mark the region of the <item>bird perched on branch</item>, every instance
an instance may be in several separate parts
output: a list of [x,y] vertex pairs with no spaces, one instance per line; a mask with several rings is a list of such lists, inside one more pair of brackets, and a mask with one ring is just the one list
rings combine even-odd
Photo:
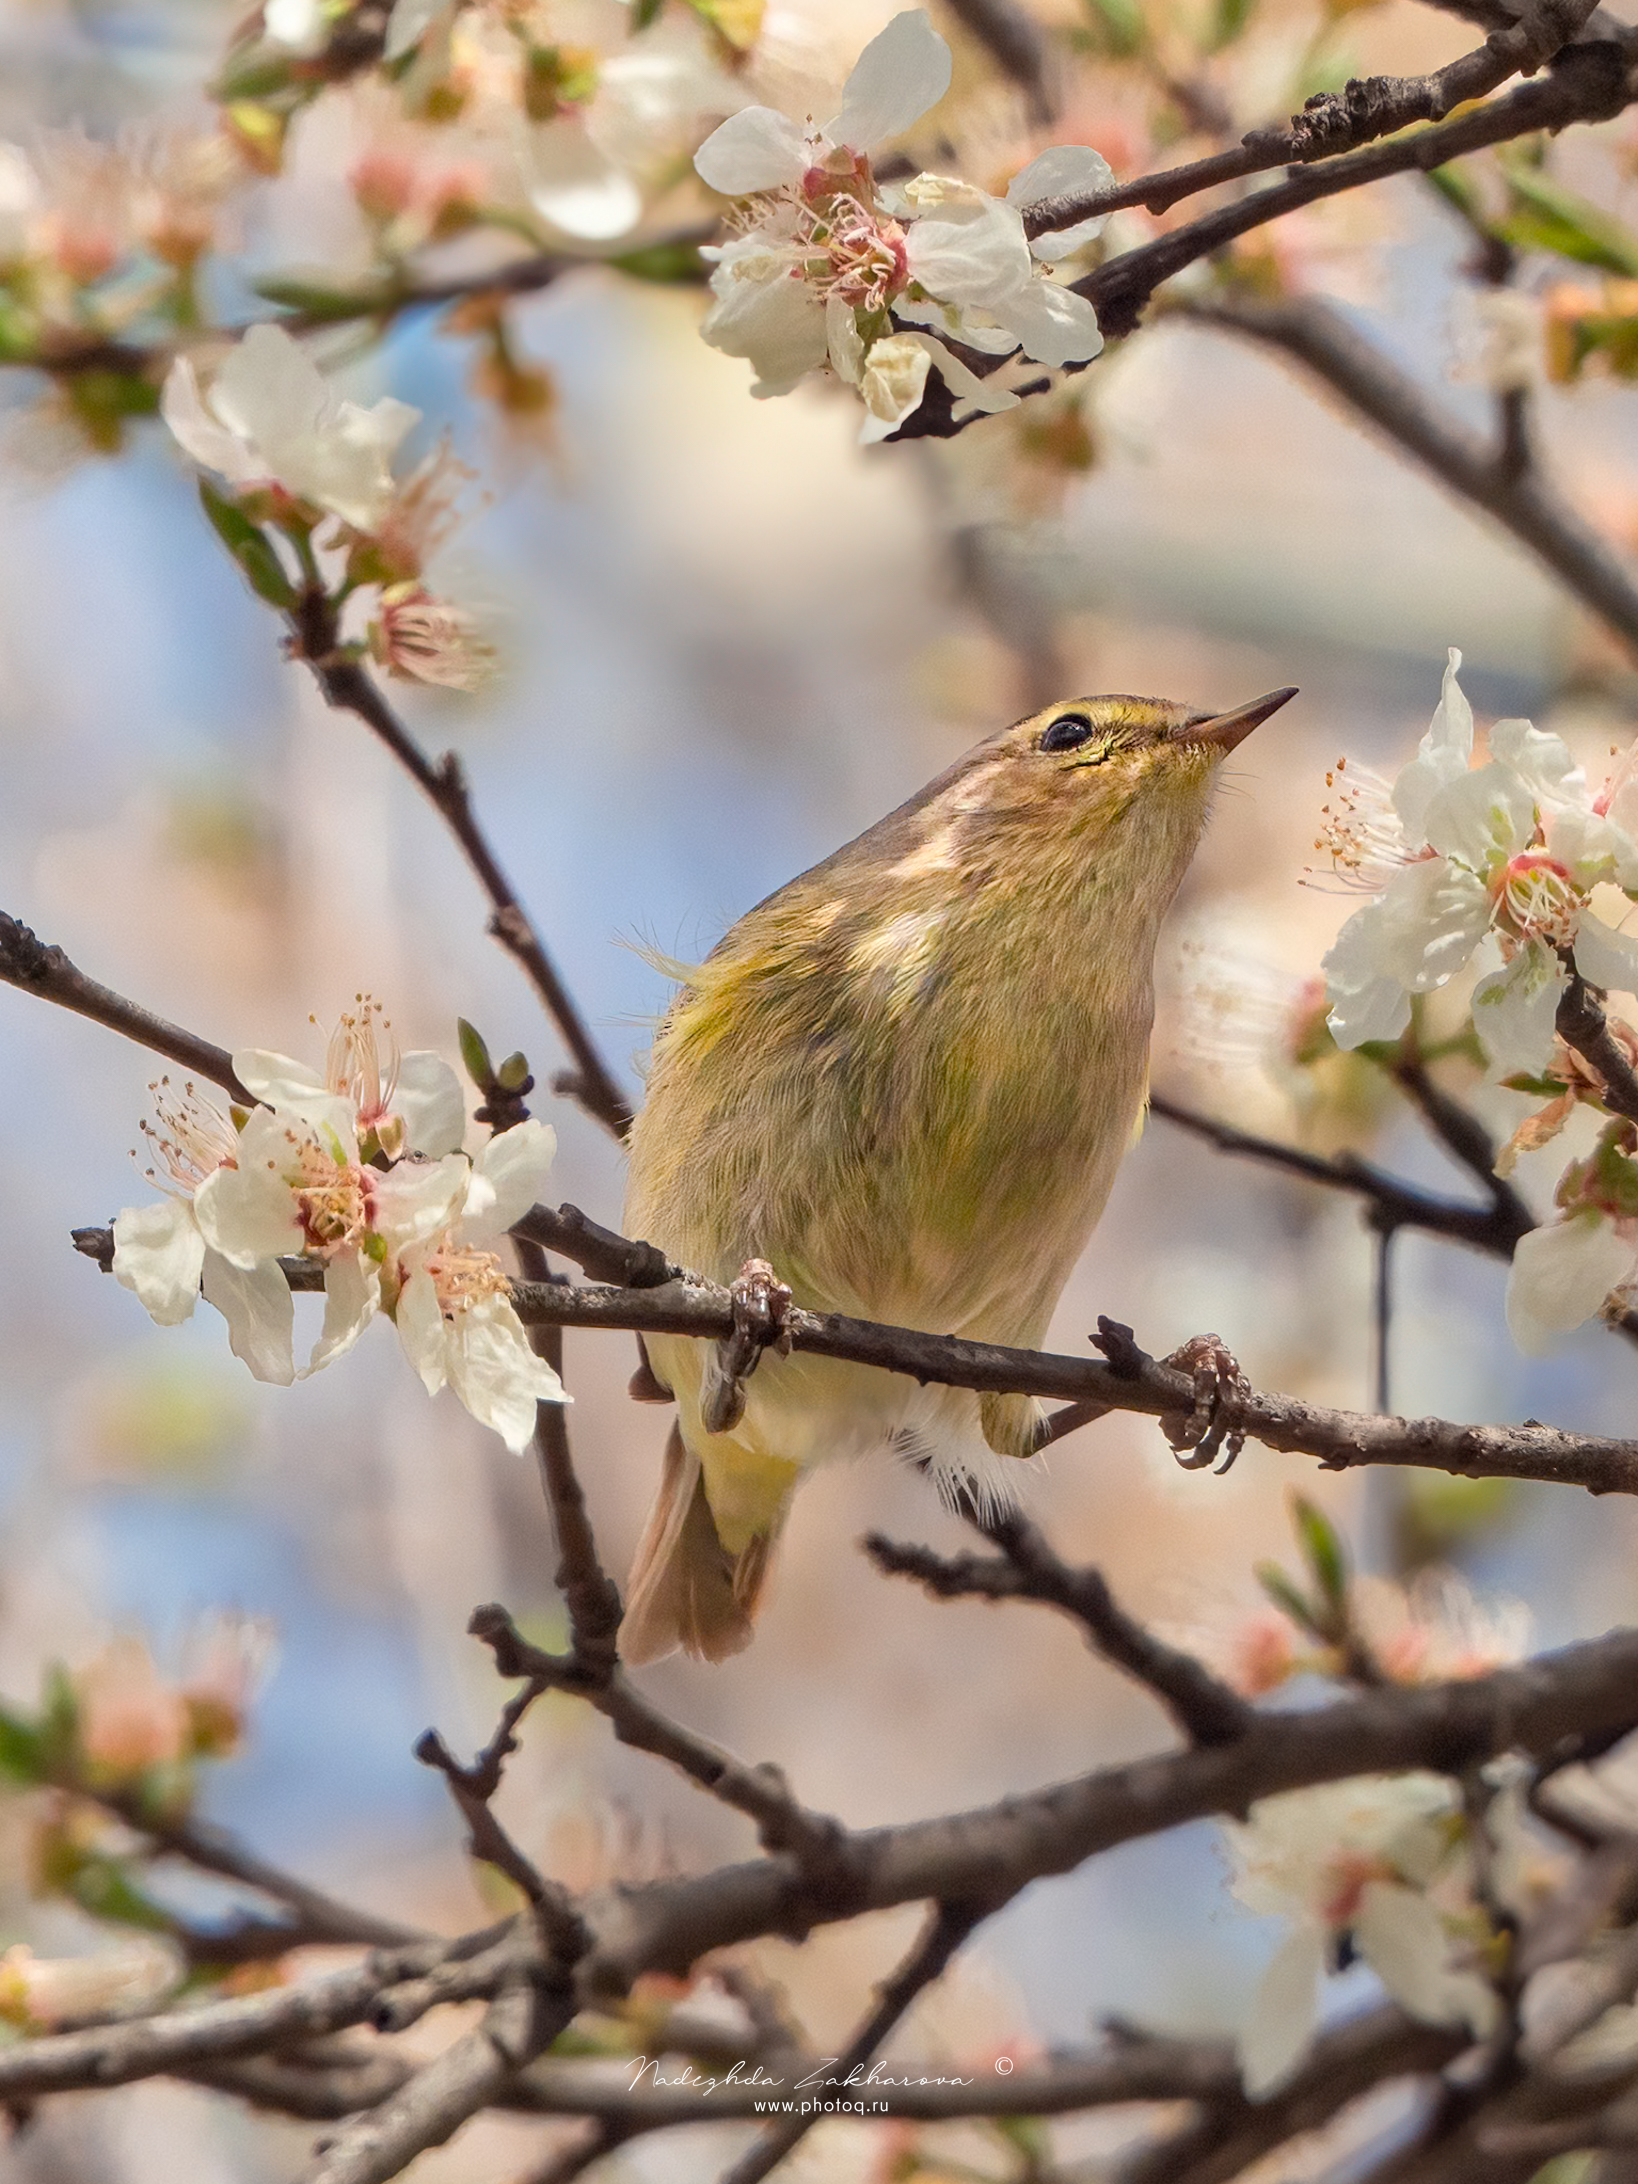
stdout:
[[[1035,1347],[1098,1217],[1145,1105],[1156,932],[1201,838],[1220,761],[1295,692],[1288,688],[1216,716],[1163,700],[1108,695],[1059,703],[988,738],[892,814],[744,915],[677,994],[656,1039],[646,1101],[633,1130],[625,1230],[736,1292],[770,1336],[786,1289],[800,1305],[980,1340]],[[681,1647],[715,1661],[745,1646],[793,1489],[810,1466],[890,1441],[982,1499],[1006,1499],[1009,1461],[1035,1452],[1042,1425],[1034,1398],[958,1390],[828,1358],[742,1351],[738,1363],[687,1337],[648,1337],[650,1371],[679,1408],[629,1588],[621,1650],[639,1663]]]

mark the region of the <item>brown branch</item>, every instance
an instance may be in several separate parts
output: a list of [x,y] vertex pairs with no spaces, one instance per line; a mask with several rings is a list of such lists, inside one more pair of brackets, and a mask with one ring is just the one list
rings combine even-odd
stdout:
[[464,1948],[476,1955],[489,1944],[494,1980],[505,1977],[508,1960],[490,1932],[459,1943],[431,1942],[378,1953],[355,1965],[289,1986],[88,2029],[41,2037],[0,2051],[0,2103],[31,2099],[57,2091],[110,2086],[301,2041],[369,2021],[383,1998],[399,1982],[422,1975]]
[[572,1990],[564,1984],[549,1990],[543,1981],[516,1979],[490,2004],[480,2025],[458,2039],[408,2079],[386,2105],[350,2124],[318,2149],[318,2158],[308,2173],[309,2184],[386,2184],[422,2152],[445,2143],[477,2112],[500,2098],[520,2071],[553,2041],[575,2013]]
[[1349,407],[1459,496],[1492,517],[1545,566],[1634,653],[1638,655],[1638,589],[1618,555],[1534,472],[1515,478],[1498,463],[1490,443],[1437,408],[1414,379],[1366,339],[1332,306],[1316,299],[1294,298],[1271,303],[1222,296],[1175,305],[1180,316],[1245,336],[1296,360],[1345,400]]
[[[932,1912],[920,1937],[896,1971],[880,1986],[876,2003],[835,2062],[833,2081],[843,2087],[868,2066],[878,2048],[923,1990],[937,1980],[977,1925],[1001,1905],[999,1899],[982,1905],[967,1903],[940,1903]],[[723,2184],[761,2184],[819,2120],[817,2113],[781,2119],[766,2131],[724,2175]]]
[[1286,127],[1252,130],[1236,148],[1108,189],[1037,203],[1024,214],[1026,230],[1031,236],[1070,226],[1096,214],[1136,205],[1158,214],[1190,194],[1277,168],[1336,158],[1418,123],[1440,122],[1458,107],[1484,98],[1516,73],[1532,74],[1571,43],[1596,11],[1598,0],[1542,0],[1491,32],[1483,45],[1431,74],[1402,78],[1379,76],[1350,80],[1340,92],[1314,95]]
[[[1245,1386],[1222,1389],[1213,1413],[1217,1447],[1238,1433],[1273,1450],[1315,1456],[1330,1470],[1384,1462],[1474,1477],[1506,1477],[1577,1486],[1594,1493],[1638,1493],[1638,1441],[1575,1433],[1538,1423],[1480,1425],[1347,1411]],[[793,1349],[900,1373],[921,1383],[1059,1399],[1076,1407],[1080,1424],[1091,1406],[1183,1422],[1195,1411],[1199,1391],[1190,1375],[1123,1342],[1120,1365],[966,1340],[791,1306],[783,1324]],[[641,1289],[517,1283],[511,1297],[523,1323],[679,1334],[716,1342],[732,1333],[736,1322],[729,1290],[693,1278]],[[293,1289],[322,1287],[322,1268],[313,1260],[283,1262]],[[108,1230],[76,1230],[76,1247],[105,1264],[113,1246]]]
[[1459,1684],[1373,1691],[1311,1711],[1262,1713],[1249,1735],[1231,1744],[1203,1746],[1092,1774],[979,1809],[848,1836],[847,1855],[853,1886],[843,1907],[813,1898],[785,1861],[764,1859],[697,1877],[627,1889],[587,1911],[597,1939],[579,1974],[586,1992],[621,1992],[643,1970],[685,1971],[704,1952],[784,1929],[790,1917],[809,1923],[909,1901],[981,1898],[1072,1867],[1104,1849],[1214,1813],[1241,1813],[1258,1798],[1322,1781],[1425,1767],[1456,1772],[1509,1749],[1545,1756],[1568,1739],[1638,1724],[1638,1633],[1622,1632]]
[[463,767],[452,751],[435,764],[423,753],[365,669],[355,661],[337,657],[333,611],[322,597],[311,597],[299,615],[298,644],[329,703],[359,717],[409,773],[442,816],[488,896],[493,909],[488,929],[522,966],[574,1061],[574,1070],[554,1080],[554,1090],[574,1099],[617,1138],[623,1139],[633,1118],[630,1105],[599,1051],[545,945],[501,867],[473,811]]
[[1585,980],[1574,969],[1557,1007],[1556,1030],[1603,1081],[1602,1102],[1612,1113],[1638,1123],[1638,1078],[1629,1059],[1612,1034],[1603,1009]]
[[1236,2082],[1206,2112],[1158,2145],[1144,2148],[1112,2172],[1116,2184],[1227,2184],[1291,2139],[1320,2129],[1351,2102],[1398,2078],[1436,2074],[1471,2044],[1464,2032],[1414,2023],[1395,2009],[1382,2009],[1354,2019],[1321,2037],[1293,2082],[1262,2101],[1248,2101]]
[[810,1879],[827,1883],[832,1894],[845,1894],[844,1878],[835,1870],[845,1831],[831,1817],[811,1812],[796,1800],[778,1769],[768,1765],[750,1766],[666,1716],[631,1684],[617,1660],[551,1654],[525,1640],[506,1609],[493,1603],[474,1611],[468,1629],[491,1649],[500,1676],[527,1678],[533,1685],[575,1692],[609,1720],[619,1741],[668,1761],[713,1796],[751,1819],[766,1850],[787,1853]]
[[0,980],[105,1026],[227,1090],[236,1101],[253,1104],[233,1071],[231,1055],[104,987],[81,972],[58,946],[41,942],[28,927],[0,911]]
[[897,1543],[876,1532],[867,1536],[863,1546],[882,1571],[916,1579],[936,1598],[980,1597],[992,1600],[1031,1600],[1056,1607],[1080,1623],[1093,1650],[1146,1686],[1157,1697],[1186,1737],[1201,1745],[1228,1742],[1247,1733],[1256,1720],[1255,1710],[1191,1655],[1164,1643],[1119,1607],[1100,1571],[1065,1564],[1035,1525],[1016,1513],[979,1526],[1001,1551],[996,1557],[946,1557],[920,1545]]

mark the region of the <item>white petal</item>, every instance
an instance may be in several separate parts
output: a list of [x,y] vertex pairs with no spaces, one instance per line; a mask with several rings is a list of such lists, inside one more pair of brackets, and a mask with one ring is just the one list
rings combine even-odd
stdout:
[[285,1125],[268,1109],[256,1109],[240,1137],[238,1165],[219,1167],[203,1180],[195,1193],[194,1209],[206,1246],[246,1272],[262,1261],[301,1251],[305,1240],[295,1194],[283,1170],[290,1149]]
[[724,353],[749,359],[758,375],[754,391],[762,395],[786,392],[827,361],[825,313],[818,295],[806,281],[781,269],[768,279],[740,270],[740,263],[723,263],[712,278],[715,301],[700,325],[701,337]]
[[1473,742],[1473,718],[1471,708],[1457,680],[1463,655],[1455,648],[1450,648],[1443,680],[1441,699],[1415,758],[1402,770],[1393,792],[1393,804],[1412,844],[1418,847],[1427,840],[1425,823],[1428,803],[1438,788],[1469,769]]
[[321,1334],[301,1377],[308,1377],[350,1349],[378,1310],[380,1299],[379,1270],[360,1253],[352,1252],[328,1261],[325,1270],[326,1306]]
[[857,386],[861,379],[865,354],[863,340],[859,332],[856,309],[838,294],[832,294],[825,302],[826,342],[831,367],[845,384]]
[[508,1300],[490,1297],[457,1313],[449,1341],[449,1381],[461,1403],[482,1423],[496,1431],[514,1453],[522,1453],[534,1431],[536,1400],[569,1401],[555,1372],[530,1350],[524,1330]]
[[465,1134],[466,1117],[463,1087],[455,1071],[439,1054],[425,1050],[407,1053],[401,1058],[392,1107],[405,1123],[409,1149],[434,1160],[459,1149]]
[[218,420],[268,457],[312,433],[328,405],[328,392],[321,373],[305,350],[286,330],[267,321],[254,324],[226,357],[211,384],[208,403]]
[[[1081,197],[1113,187],[1116,178],[1105,158],[1089,146],[1068,145],[1049,148],[1013,177],[1006,191],[1008,201],[1021,209],[1046,200]],[[1029,246],[1035,258],[1050,264],[1068,256],[1102,231],[1108,215],[1094,215],[1068,228],[1052,230],[1035,238]]]
[[190,1317],[196,1305],[205,1249],[189,1200],[167,1197],[157,1203],[123,1211],[115,1217],[113,1271],[118,1281],[137,1296],[158,1325],[176,1325]]
[[995,322],[993,315],[974,306],[950,303],[929,297],[917,300],[905,295],[895,300],[893,308],[896,320],[930,328],[938,335],[989,355],[1010,355],[1019,348],[1016,334]]
[[1427,841],[1436,851],[1458,860],[1474,872],[1483,873],[1525,848],[1533,833],[1536,819],[1535,799],[1527,785],[1507,766],[1495,761],[1466,771],[1439,787],[1428,802],[1425,819]]
[[693,160],[696,170],[709,187],[728,197],[745,196],[799,181],[809,162],[802,128],[783,114],[764,106],[749,106],[725,120],[701,145]]
[[1528,789],[1536,804],[1543,806],[1587,804],[1586,779],[1560,736],[1537,729],[1527,720],[1511,719],[1497,722],[1488,737],[1491,758],[1508,766]]
[[448,1325],[444,1320],[432,1278],[423,1269],[410,1273],[401,1290],[395,1310],[395,1322],[406,1355],[430,1395],[435,1395],[447,1382]]
[[1464,2024],[1479,2037],[1493,2029],[1499,2015],[1496,1994],[1475,1973],[1455,1969],[1450,1962],[1451,1944],[1439,1914],[1425,1895],[1392,1882],[1372,1881],[1365,1885],[1354,1933],[1357,1946],[1388,1989],[1412,2016],[1425,2023],[1444,2025]]
[[1092,303],[1071,289],[1037,276],[992,306],[996,316],[1016,335],[1025,353],[1038,362],[1056,368],[1072,362],[1086,362],[1100,354],[1104,344]]
[[599,150],[578,122],[562,121],[530,132],[528,158],[530,200],[545,220],[565,234],[592,241],[606,241],[630,232],[642,215],[644,198],[630,175]]
[[1348,918],[1323,960],[1334,1035],[1345,1048],[1398,1035],[1408,1021],[1408,993],[1429,991],[1453,974],[1468,958],[1487,928],[1491,908],[1483,882],[1462,868],[1432,857],[1401,868],[1381,896]]
[[1506,1299],[1507,1322],[1518,1347],[1527,1354],[1542,1355],[1561,1337],[1597,1314],[1610,1291],[1627,1278],[1633,1269],[1634,1251],[1604,1215],[1590,1211],[1531,1230],[1515,1246]]
[[1625,874],[1632,869],[1636,846],[1605,816],[1595,813],[1589,806],[1571,805],[1548,812],[1545,823],[1545,841],[1548,854],[1567,868],[1578,885],[1588,890],[1599,882],[1612,879],[1623,885]]
[[385,396],[368,409],[349,401],[340,403],[300,445],[285,449],[280,467],[286,484],[298,495],[310,499],[356,529],[369,533],[383,520],[395,490],[390,465],[391,456],[420,415],[418,409]]
[[869,153],[904,132],[945,96],[952,78],[951,50],[922,10],[912,9],[897,14],[863,50],[845,85],[842,109],[824,131],[833,143]]
[[258,1380],[278,1385],[290,1385],[295,1377],[292,1342],[293,1328],[293,1303],[288,1284],[276,1263],[268,1261],[249,1269],[239,1269],[213,1251],[206,1254],[202,1282],[204,1299],[221,1312],[228,1324],[230,1346]]
[[1584,912],[1580,919],[1573,948],[1576,965],[1584,978],[1601,988],[1638,995],[1638,936],[1616,930],[1592,913]]
[[318,53],[328,40],[329,21],[318,0],[267,0],[263,12],[263,29],[268,38],[288,52],[301,57]]
[[1557,1005],[1568,978],[1557,956],[1542,944],[1534,941],[1519,950],[1509,965],[1481,980],[1473,992],[1474,1026],[1490,1057],[1497,1078],[1518,1071],[1537,1072],[1547,1067],[1551,1059]]
[[370,1184],[372,1229],[387,1240],[389,1251],[395,1254],[429,1240],[454,1221],[468,1197],[473,1170],[463,1154],[450,1154],[436,1162],[402,1160]]
[[1254,1997],[1248,2019],[1238,2036],[1242,2078],[1247,2095],[1255,2101],[1274,2090],[1301,2060],[1311,2042],[1317,2022],[1320,1985],[1325,1966],[1325,1936],[1315,1924],[1305,1922],[1294,1927],[1265,1970]]
[[350,1100],[329,1090],[322,1076],[296,1059],[268,1050],[237,1049],[232,1056],[235,1075],[256,1100],[317,1127],[333,1129],[346,1147],[355,1148],[356,1113]]
[[267,478],[266,467],[239,436],[217,420],[205,407],[192,359],[178,356],[167,373],[161,397],[161,414],[176,440],[190,459],[234,485],[251,484]]
[[931,344],[913,335],[894,335],[875,342],[866,357],[859,384],[867,416],[859,434],[862,445],[881,441],[900,426],[920,405],[932,364]]
[[468,1198],[468,1219],[461,1224],[460,1236],[464,1240],[498,1236],[507,1230],[544,1196],[556,1149],[555,1130],[534,1118],[492,1136],[480,1152],[475,1163],[474,1183],[487,1185],[487,1204],[474,1207],[475,1190]]
[[905,235],[906,261],[912,277],[934,295],[952,302],[978,304],[999,312],[999,301],[1033,281],[1032,263],[1019,212],[1000,200],[982,196],[977,203],[958,202],[912,222]]

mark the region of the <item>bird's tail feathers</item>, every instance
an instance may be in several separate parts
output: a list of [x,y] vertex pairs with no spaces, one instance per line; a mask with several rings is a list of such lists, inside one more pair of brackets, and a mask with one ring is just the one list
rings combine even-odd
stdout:
[[750,1642],[779,1527],[754,1537],[738,1555],[729,1552],[718,1537],[706,1493],[700,1461],[687,1447],[679,1425],[674,1423],[666,1446],[661,1483],[634,1560],[620,1637],[622,1657],[635,1666],[658,1659],[679,1647],[694,1657],[716,1662],[744,1649]]

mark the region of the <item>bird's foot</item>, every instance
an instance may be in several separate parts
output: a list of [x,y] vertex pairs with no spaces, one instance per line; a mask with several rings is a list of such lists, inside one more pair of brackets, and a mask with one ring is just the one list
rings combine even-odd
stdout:
[[1191,1470],[1211,1467],[1220,1455],[1219,1475],[1230,1469],[1246,1442],[1244,1428],[1237,1423],[1238,1400],[1252,1391],[1234,1355],[1215,1333],[1191,1338],[1162,1361],[1165,1366],[1187,1375],[1193,1383],[1194,1401],[1190,1413],[1167,1413],[1160,1418],[1161,1427],[1181,1466]]
[[734,1326],[732,1333],[718,1342],[709,1354],[701,1390],[701,1420],[708,1433],[728,1432],[745,1413],[745,1383],[767,1348],[787,1355],[791,1343],[785,1320],[793,1299],[791,1291],[765,1260],[749,1260],[730,1287]]

